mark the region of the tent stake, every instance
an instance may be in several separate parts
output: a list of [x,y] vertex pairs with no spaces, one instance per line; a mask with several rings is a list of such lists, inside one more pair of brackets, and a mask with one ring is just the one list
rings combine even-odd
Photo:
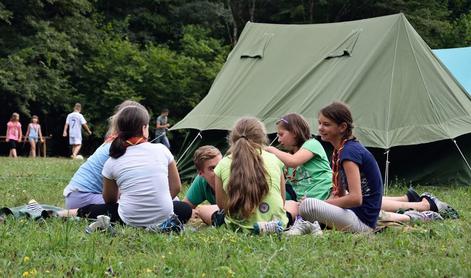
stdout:
[[195,137],[188,147],[187,148],[179,158],[176,163],[178,166],[178,164],[180,161],[185,155],[192,146],[197,139],[198,137],[202,138],[201,131],[195,136]]
[[471,171],[471,167],[466,158],[459,147],[455,139],[452,139],[454,143],[462,157],[466,164],[469,170]]
[[385,169],[384,180],[384,195],[388,194],[387,193],[388,188],[389,184],[389,163],[390,165],[389,158],[389,149],[387,149],[385,153],[386,155]]

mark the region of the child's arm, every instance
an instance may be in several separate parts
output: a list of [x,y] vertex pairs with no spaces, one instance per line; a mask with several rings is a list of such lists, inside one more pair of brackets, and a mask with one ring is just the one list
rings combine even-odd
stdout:
[[38,125],[38,132],[40,140],[40,142],[44,142],[43,135],[42,134],[41,127],[42,126]]
[[177,167],[175,161],[172,161],[168,166],[168,176],[170,192],[172,199],[176,197],[180,191],[181,189],[181,183]]
[[26,130],[25,140],[27,140],[28,136],[29,138],[30,130],[30,124],[28,124],[27,131]]
[[359,168],[357,164],[351,161],[347,160],[342,163],[347,179],[349,194],[341,197],[326,200],[326,202],[339,207],[344,208],[349,208],[361,206],[362,202],[361,181]]
[[222,181],[217,175],[215,178],[215,188],[216,202],[217,206],[221,209],[225,209],[226,207],[227,199],[227,195],[224,190],[223,188]]
[[9,140],[8,136],[10,127],[7,125],[7,129],[5,137],[5,141],[8,142],[9,142]]
[[103,198],[106,204],[109,204],[116,203],[118,200],[119,189],[117,185],[115,180],[111,180],[107,178],[103,177]]
[[283,205],[285,204],[286,200],[286,188],[284,175],[282,172],[280,182],[280,188],[281,194],[283,201]]
[[308,150],[303,148],[299,149],[296,153],[292,154],[285,152],[282,151],[272,146],[268,146],[265,150],[276,155],[285,165],[287,167],[291,168],[295,168],[303,164],[313,158],[315,154]]
[[67,137],[68,124],[66,120],[65,126],[64,124],[63,137]]
[[19,126],[17,127],[19,136],[18,141],[19,142],[23,141],[22,140],[23,135],[21,126]]
[[92,133],[87,124],[86,123],[82,125],[86,131],[87,131],[90,136]]

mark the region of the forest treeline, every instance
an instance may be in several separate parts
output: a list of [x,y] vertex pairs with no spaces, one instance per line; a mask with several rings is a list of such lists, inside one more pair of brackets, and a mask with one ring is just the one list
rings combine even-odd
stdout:
[[115,106],[125,99],[133,99],[141,102],[156,116],[161,108],[170,108],[173,123],[182,118],[204,97],[247,21],[273,23],[292,23],[299,24],[336,22],[360,19],[403,12],[414,27],[432,48],[471,46],[471,0],[377,0],[208,0],[202,1],[169,0],[1,0],[0,5],[0,102],[4,108],[0,109],[0,132],[4,135],[6,124],[12,112],[19,112],[24,127],[32,114],[39,115],[45,134],[54,136],[52,152],[57,156],[67,153],[65,140],[60,139],[65,118],[77,101],[83,103],[83,111],[94,133],[88,140],[93,147],[102,140],[107,124],[106,120]]

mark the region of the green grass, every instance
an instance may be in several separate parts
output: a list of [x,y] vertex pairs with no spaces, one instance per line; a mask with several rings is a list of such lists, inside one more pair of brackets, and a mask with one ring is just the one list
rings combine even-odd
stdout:
[[[418,225],[411,228],[389,228],[385,232],[374,235],[355,235],[329,231],[322,237],[303,236],[291,238],[271,236],[254,236],[235,233],[225,229],[204,229],[197,232],[189,229],[181,236],[151,234],[139,229],[118,226],[116,236],[98,233],[90,235],[85,234],[86,221],[49,219],[45,222],[36,222],[24,219],[18,220],[8,219],[4,224],[0,224],[0,273],[7,277],[107,276],[136,277],[174,276],[185,277],[258,277],[286,276],[291,277],[333,276],[428,277],[466,277],[471,275],[471,220],[471,187],[417,187],[418,191],[431,191],[459,210],[462,219]],[[77,161],[51,158],[34,160],[24,158],[16,159],[0,158],[0,205],[5,206],[23,205],[33,198],[42,203],[63,206],[62,190],[81,163]],[[398,194],[405,191],[404,187],[392,187],[388,192]]]

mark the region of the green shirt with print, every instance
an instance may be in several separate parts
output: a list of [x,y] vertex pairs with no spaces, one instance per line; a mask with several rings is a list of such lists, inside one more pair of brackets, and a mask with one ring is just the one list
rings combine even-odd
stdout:
[[[262,158],[268,175],[267,179],[269,187],[269,191],[265,197],[262,200],[259,206],[254,209],[254,211],[248,219],[242,219],[229,215],[226,211],[225,221],[226,225],[233,229],[252,230],[255,223],[260,222],[278,220],[282,222],[284,227],[286,228],[288,221],[282,198],[280,185],[282,172],[283,163],[274,155],[265,151],[262,151]],[[230,168],[232,160],[230,156],[226,156],[219,162],[214,171],[216,176],[220,178],[223,184],[223,188],[227,193],[227,186],[230,176]]]
[[186,193],[186,197],[195,207],[205,201],[207,201],[211,204],[216,204],[215,194],[214,192],[204,177],[198,175],[193,181]]
[[289,167],[286,179],[287,183],[291,184],[298,197],[298,200],[305,196],[310,198],[314,198],[322,200],[326,200],[330,195],[332,187],[332,173],[326,153],[319,141],[313,138],[304,143],[301,148],[311,152],[315,155],[308,161],[294,169]]

